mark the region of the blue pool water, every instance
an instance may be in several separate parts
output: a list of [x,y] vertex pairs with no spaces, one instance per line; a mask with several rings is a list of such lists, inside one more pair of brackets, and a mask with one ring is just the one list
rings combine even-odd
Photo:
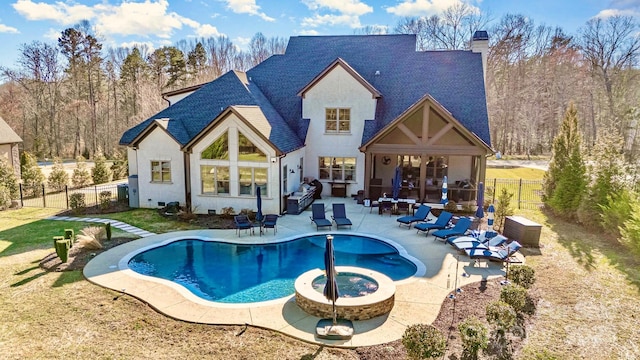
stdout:
[[[295,279],[304,272],[317,268],[324,269],[324,253],[325,235],[316,235],[276,244],[246,245],[189,239],[175,241],[166,245],[148,250],[134,256],[129,262],[129,268],[138,273],[177,282],[202,299],[225,303],[247,303],[271,300],[293,295]],[[407,278],[416,273],[416,265],[399,254],[396,248],[384,242],[363,236],[351,235],[334,235],[334,245],[336,266],[353,266],[371,269],[383,273],[395,281]]]

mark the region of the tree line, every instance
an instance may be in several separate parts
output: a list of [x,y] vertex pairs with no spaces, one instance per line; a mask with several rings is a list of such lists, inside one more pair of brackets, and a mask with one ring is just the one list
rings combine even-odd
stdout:
[[[492,143],[495,150],[507,154],[537,155],[550,153],[568,104],[573,101],[581,120],[579,127],[584,140],[585,151],[592,152],[602,134],[614,134],[621,139],[621,151],[629,162],[637,162],[640,151],[640,110],[637,105],[640,88],[637,69],[640,40],[636,35],[639,28],[635,18],[624,16],[590,19],[574,34],[568,34],[560,27],[551,27],[519,14],[506,14],[495,21],[461,2],[438,15],[401,19],[391,31],[417,35],[417,50],[449,49],[454,50],[469,49],[471,35],[477,30],[488,30],[490,37],[486,83],[486,91]],[[160,95],[164,92],[210,81],[230,70],[247,70],[274,54],[284,53],[287,43],[286,39],[255,34],[246,51],[241,51],[226,37],[183,40],[173,45],[152,50],[143,45],[131,48],[105,48],[87,21],[62,31],[56,45],[37,41],[22,45],[16,68],[0,68],[0,73],[5,82],[0,88],[0,115],[22,136],[24,149],[42,158],[83,156],[88,159],[101,150],[110,158],[116,149],[122,132],[167,106]],[[359,34],[379,34],[389,31],[381,27],[366,27],[358,30]]]

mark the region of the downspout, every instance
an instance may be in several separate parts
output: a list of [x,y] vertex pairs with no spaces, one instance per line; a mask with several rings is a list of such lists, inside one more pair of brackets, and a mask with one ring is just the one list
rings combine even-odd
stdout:
[[165,95],[162,95],[161,98],[168,103],[167,107],[170,107],[171,105],[171,104],[170,100],[165,97]]
[[[282,168],[281,159],[287,155],[285,154],[277,157],[278,170],[279,176],[278,175],[279,183],[279,210],[280,216],[284,214],[283,206],[283,202],[282,204],[284,194],[283,193],[282,182],[283,184],[282,173]],[[285,174],[286,177],[289,174]]]
[[183,153],[184,169],[185,187],[184,191],[185,191],[185,204],[188,211],[192,211],[191,204],[192,204],[191,197],[190,166],[190,153],[185,151]]

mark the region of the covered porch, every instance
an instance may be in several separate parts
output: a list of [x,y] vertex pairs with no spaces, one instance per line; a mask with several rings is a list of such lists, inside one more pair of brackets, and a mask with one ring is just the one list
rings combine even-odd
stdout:
[[477,195],[477,184],[485,179],[486,167],[486,156],[493,153],[490,147],[477,136],[457,121],[452,115],[431,97],[427,96],[406,111],[399,117],[387,126],[386,130],[382,132],[360,148],[365,154],[365,197],[374,200],[386,194],[391,195],[396,166],[401,169],[402,185],[399,197],[413,199],[419,202],[430,203],[440,202],[444,177],[448,179],[448,198],[459,204],[472,203]]

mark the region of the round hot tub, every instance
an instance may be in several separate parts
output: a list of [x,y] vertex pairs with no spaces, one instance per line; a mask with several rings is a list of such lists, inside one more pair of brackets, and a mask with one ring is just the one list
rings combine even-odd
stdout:
[[[366,320],[389,313],[393,307],[396,288],[393,280],[381,273],[368,269],[356,267],[338,266],[336,270],[338,274],[337,280],[340,297],[336,301],[336,307],[337,317],[350,320]],[[312,315],[323,318],[332,317],[332,302],[324,297],[323,291],[326,280],[323,270],[315,269],[304,273],[295,280],[295,297],[297,305],[306,312]]]

